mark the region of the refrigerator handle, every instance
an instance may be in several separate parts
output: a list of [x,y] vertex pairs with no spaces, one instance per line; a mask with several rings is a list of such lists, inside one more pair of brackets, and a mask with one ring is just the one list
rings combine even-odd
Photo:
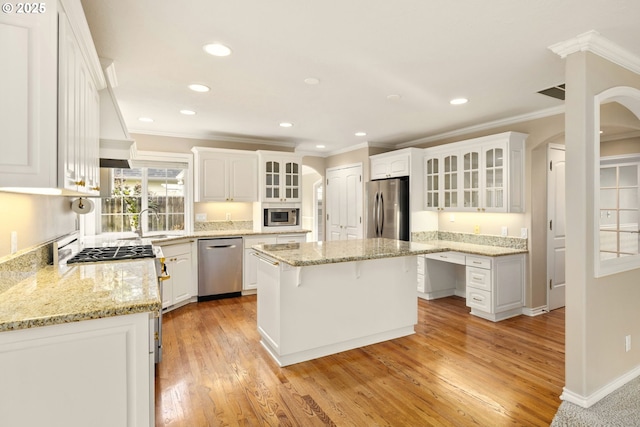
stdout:
[[373,214],[373,219],[375,235],[377,238],[378,234],[378,209],[379,193],[377,192],[376,191],[374,199]]
[[379,205],[380,209],[379,208],[380,230],[380,237],[382,237],[384,224],[384,204],[383,195],[381,192],[380,197],[380,201]]

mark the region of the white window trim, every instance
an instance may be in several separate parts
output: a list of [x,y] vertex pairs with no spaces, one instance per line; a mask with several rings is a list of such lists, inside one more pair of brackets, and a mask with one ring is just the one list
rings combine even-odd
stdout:
[[640,90],[630,87],[622,86],[624,87],[615,87],[604,91],[594,97],[594,127],[593,131],[594,139],[593,188],[593,207],[592,205],[594,236],[593,253],[594,277],[598,278],[622,272],[640,268],[640,254],[621,258],[602,260],[600,258],[600,228],[598,219],[600,214],[600,166],[601,162],[600,153],[600,110],[601,104],[614,101],[623,105],[636,115],[640,121]]

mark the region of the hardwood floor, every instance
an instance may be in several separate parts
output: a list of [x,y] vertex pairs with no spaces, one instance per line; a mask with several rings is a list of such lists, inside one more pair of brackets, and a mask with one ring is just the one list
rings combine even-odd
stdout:
[[431,301],[418,300],[419,322],[414,335],[282,368],[277,365],[260,345],[256,324],[256,296],[249,296],[187,305],[164,315],[164,358],[156,371],[156,426],[163,426],[316,426],[325,425],[348,426],[503,426],[507,425],[548,426],[560,404],[559,396],[564,384],[564,308],[535,318],[522,316],[495,323],[471,316],[463,298],[452,297]]

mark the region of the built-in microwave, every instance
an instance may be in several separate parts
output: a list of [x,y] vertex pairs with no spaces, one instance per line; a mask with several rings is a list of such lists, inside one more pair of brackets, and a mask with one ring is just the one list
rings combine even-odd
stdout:
[[299,225],[299,208],[264,208],[264,226],[270,227],[273,226],[295,226]]

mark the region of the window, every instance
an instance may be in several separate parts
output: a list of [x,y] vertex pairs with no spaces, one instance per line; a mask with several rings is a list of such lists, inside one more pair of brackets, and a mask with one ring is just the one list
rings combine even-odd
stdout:
[[[180,167],[163,167],[159,164],[152,167],[142,167],[127,169],[111,169],[109,178],[112,186],[111,197],[102,199],[100,224],[102,232],[114,232],[133,231],[140,228],[144,233],[158,231],[172,231],[185,229],[185,177],[187,169]],[[142,218],[139,212],[143,212]]]

